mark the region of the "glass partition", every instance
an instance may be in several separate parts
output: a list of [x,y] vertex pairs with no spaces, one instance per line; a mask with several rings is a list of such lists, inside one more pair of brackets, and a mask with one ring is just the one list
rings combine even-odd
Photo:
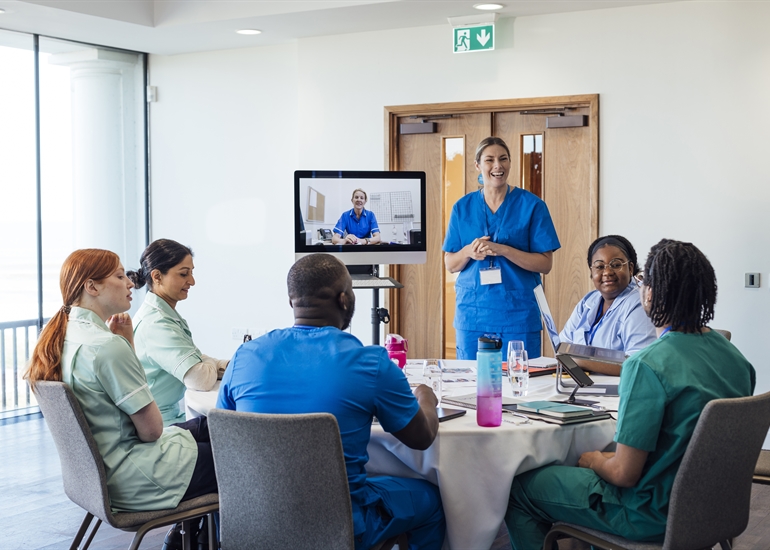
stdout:
[[125,264],[135,265],[146,242],[145,143],[144,55],[21,33],[0,31],[0,131],[0,314],[0,419],[36,405],[22,376],[41,325],[62,305],[58,278],[62,262],[74,249],[89,247],[106,248],[118,253]]

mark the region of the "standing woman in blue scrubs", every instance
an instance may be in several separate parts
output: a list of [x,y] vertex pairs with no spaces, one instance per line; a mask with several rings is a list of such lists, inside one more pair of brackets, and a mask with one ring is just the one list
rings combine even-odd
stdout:
[[458,359],[476,359],[477,339],[485,333],[496,333],[502,337],[504,350],[509,340],[523,340],[530,357],[540,357],[541,320],[533,289],[541,282],[540,273],[550,273],[553,265],[553,253],[560,245],[548,208],[543,201],[531,193],[506,183],[511,167],[510,151],[502,139],[490,136],[477,145],[475,165],[483,180],[483,188],[458,200],[453,208],[443,248],[446,268],[452,273],[459,272],[456,283],[456,311],[454,321],[456,333]]
[[162,414],[164,425],[185,421],[185,412],[178,403],[183,399],[186,388],[201,391],[210,391],[223,374],[229,361],[215,359],[202,353],[194,343],[188,324],[176,310],[178,302],[187,299],[190,287],[195,285],[193,257],[191,249],[171,239],[159,239],[150,244],[141,255],[139,270],[126,273],[138,290],[147,284],[148,290],[143,303],[134,317],[134,338],[137,355],[145,371],[150,388]]

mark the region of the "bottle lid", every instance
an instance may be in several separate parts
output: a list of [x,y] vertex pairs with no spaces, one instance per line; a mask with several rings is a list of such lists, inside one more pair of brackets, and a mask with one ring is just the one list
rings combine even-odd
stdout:
[[492,336],[488,336],[484,335],[478,339],[478,350],[498,350],[502,348],[502,340],[498,338]]

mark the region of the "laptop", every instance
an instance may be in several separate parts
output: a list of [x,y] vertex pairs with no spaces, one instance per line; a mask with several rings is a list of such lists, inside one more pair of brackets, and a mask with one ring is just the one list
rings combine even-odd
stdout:
[[565,342],[561,342],[541,284],[534,288],[535,297],[540,310],[543,323],[556,355],[569,355],[573,357],[607,363],[614,365],[621,365],[626,358],[626,354],[622,351],[615,350],[586,345],[576,344]]

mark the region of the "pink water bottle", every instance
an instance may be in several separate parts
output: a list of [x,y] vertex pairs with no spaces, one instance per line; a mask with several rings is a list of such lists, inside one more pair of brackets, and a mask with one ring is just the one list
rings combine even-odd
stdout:
[[408,349],[407,340],[398,334],[387,334],[385,342],[385,348],[387,349],[389,357],[401,368],[403,369],[406,363],[407,358],[406,353]]
[[477,363],[477,422],[478,426],[493,427],[500,426],[502,421],[502,351],[502,341],[498,337],[485,335],[478,339]]

